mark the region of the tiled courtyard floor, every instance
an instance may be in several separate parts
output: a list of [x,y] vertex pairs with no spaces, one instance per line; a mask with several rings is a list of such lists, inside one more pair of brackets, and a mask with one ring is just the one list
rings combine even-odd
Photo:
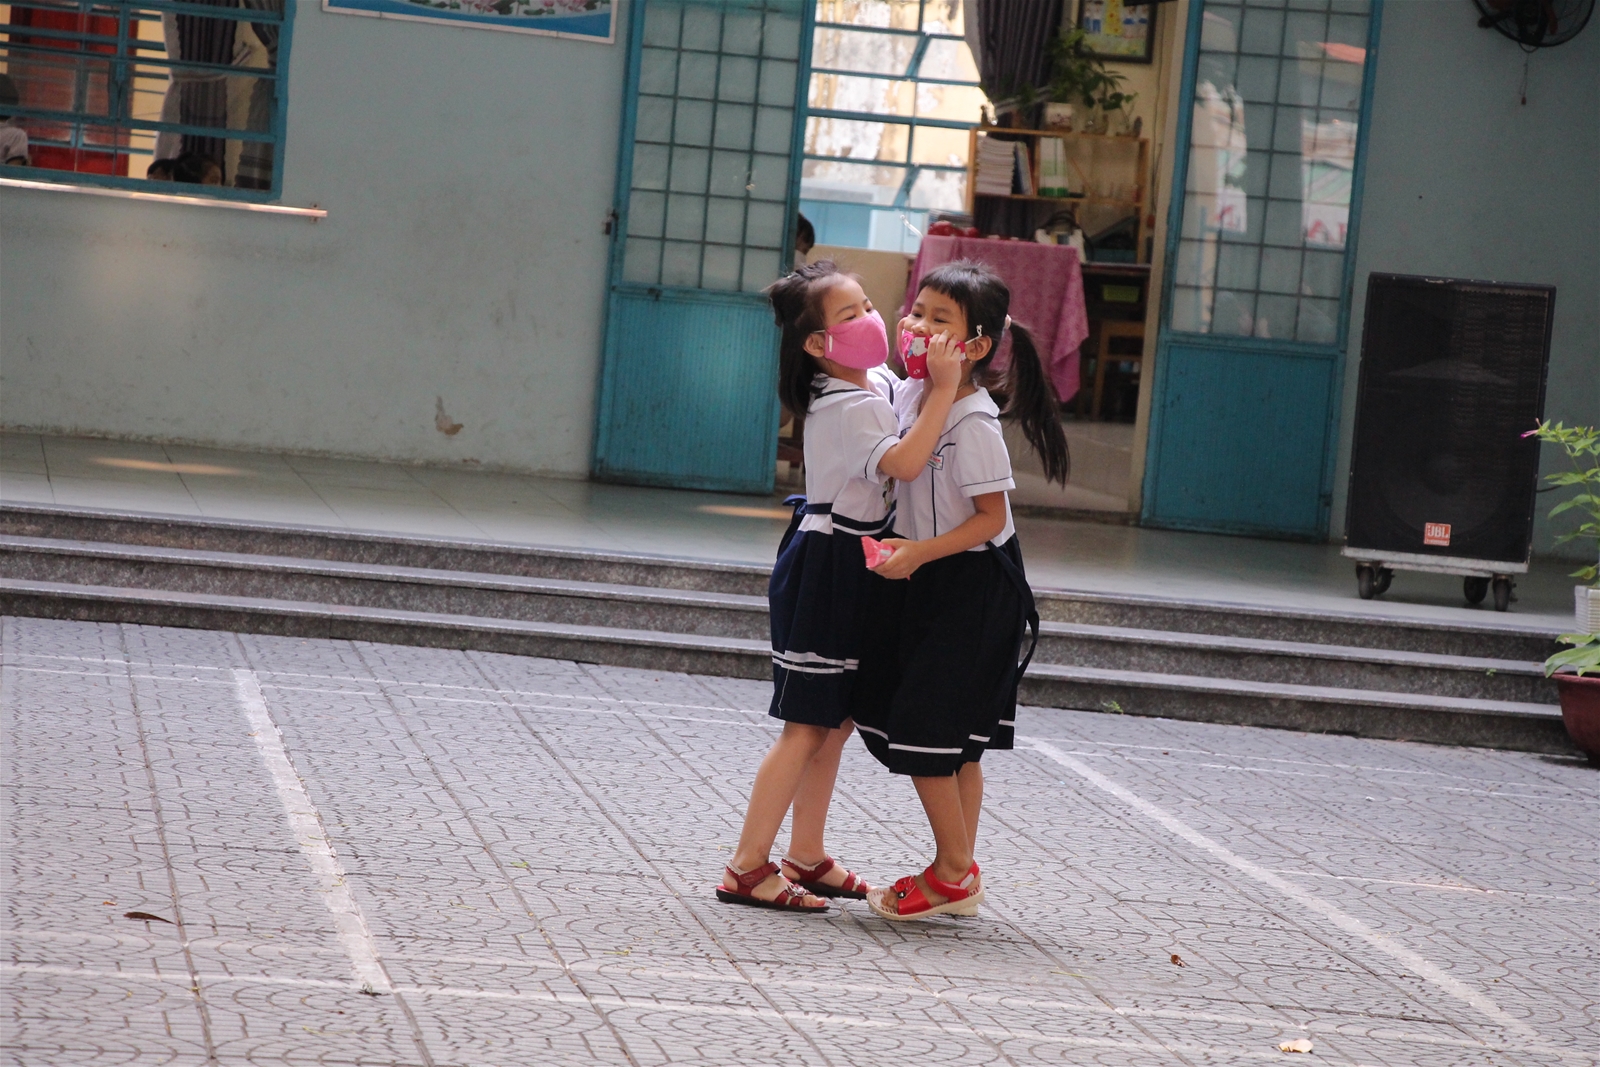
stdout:
[[[4,944],[1,1061],[10,1064],[922,1064],[1595,1064],[1600,1044],[1599,774],[1577,760],[1038,709],[1021,712],[1019,750],[988,759],[989,792],[980,851],[991,898],[979,918],[890,926],[853,902],[823,918],[776,915],[716,904],[709,887],[735,839],[750,774],[773,734],[763,684],[483,654],[9,617],[3,621]],[[907,781],[888,777],[852,742],[835,804],[833,850],[875,880],[909,872],[924,855],[928,836]],[[1277,1048],[1300,1037],[1314,1042],[1310,1057]]]

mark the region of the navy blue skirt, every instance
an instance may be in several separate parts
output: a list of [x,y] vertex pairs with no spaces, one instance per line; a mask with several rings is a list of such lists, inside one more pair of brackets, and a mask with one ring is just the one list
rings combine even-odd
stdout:
[[[889,584],[866,568],[858,522],[835,515],[833,533],[797,529],[804,514],[826,513],[827,505],[806,505],[803,497],[791,497],[786,503],[797,502],[793,519],[782,541],[769,584],[774,691],[769,714],[785,721],[836,729],[850,717],[851,693],[857,676],[864,614],[871,586]],[[870,535],[877,537],[891,536],[889,519],[884,519]]]
[[869,751],[893,773],[929,777],[953,774],[966,762],[977,762],[988,749],[1012,749],[1018,685],[1033,651],[1023,646],[1030,630],[1037,641],[1038,618],[1016,536],[983,552],[963,552],[925,564],[907,580],[872,586],[863,621],[863,641],[851,708],[856,726]]

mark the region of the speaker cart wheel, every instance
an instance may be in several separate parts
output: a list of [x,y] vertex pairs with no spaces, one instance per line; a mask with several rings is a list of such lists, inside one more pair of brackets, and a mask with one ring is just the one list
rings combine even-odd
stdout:
[[1376,596],[1378,580],[1377,574],[1378,568],[1371,564],[1357,564],[1358,593],[1361,599],[1369,600]]
[[1469,576],[1464,579],[1463,588],[1465,598],[1468,603],[1475,606],[1482,603],[1488,593],[1490,582],[1489,578],[1480,576]]
[[1494,577],[1492,585],[1494,606],[1496,611],[1504,612],[1508,608],[1512,598],[1513,581],[1509,576],[1498,575]]
[[1387,592],[1393,580],[1394,574],[1392,569],[1385,567],[1379,567],[1377,574],[1377,583],[1375,593],[1377,595],[1381,595]]

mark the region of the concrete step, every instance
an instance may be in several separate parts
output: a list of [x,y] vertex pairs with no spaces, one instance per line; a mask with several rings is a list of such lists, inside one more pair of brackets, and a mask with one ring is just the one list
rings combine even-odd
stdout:
[[770,641],[538,621],[529,621],[219,594],[0,578],[0,614],[364,641],[415,646],[470,649],[688,673],[770,679]]
[[[482,617],[206,593],[0,578],[0,614],[105,621],[492,651],[692,673],[755,678],[770,678],[769,650],[765,641],[575,624]],[[1468,744],[1540,752],[1572,752],[1557,709],[1544,705],[1126,670],[1034,663],[1022,685],[1022,700],[1028,704],[1452,744]]]
[[[0,504],[0,535],[183,549],[408,568],[556,579],[614,585],[765,597],[769,566],[548,548],[502,543],[179,516],[168,516],[33,504]],[[1084,591],[1036,589],[1041,617],[1052,622],[1367,648],[1518,661],[1541,661],[1557,649],[1555,630],[1523,625],[1503,615],[1484,623],[1405,618],[1359,608],[1335,612]]]
[[41,582],[159,590],[345,606],[382,608],[439,615],[483,617],[762,640],[769,638],[767,597],[564,579],[190,549],[0,535],[0,576]]
[[1480,622],[1411,618],[1354,609],[1346,612],[1284,608],[1265,605],[1192,600],[1097,592],[1035,589],[1041,620],[1063,623],[1318,644],[1519,661],[1541,661],[1557,650],[1557,630],[1501,616],[1493,621]]
[[1541,662],[1446,655],[1290,641],[1046,622],[1042,623],[1037,660],[1044,663],[1107,669],[1394,692],[1553,705],[1558,701],[1555,683],[1545,677]]
[[1565,731],[1559,708],[1544,704],[1445,697],[1355,689],[1045,664],[1031,667],[1019,693],[1023,703],[1186,720],[1286,728],[1294,730],[1527,751],[1570,754],[1576,751]]
[[[497,574],[187,549],[0,535],[0,576],[43,582],[159,590],[415,612],[762,640],[769,634],[765,597]],[[1555,704],[1555,690],[1538,663],[1131,628],[1046,622],[1035,658],[1041,663],[1502,700]]]
[[765,597],[770,567],[656,556],[547,548],[499,542],[444,538],[199,517],[158,515],[49,505],[8,503],[0,506],[0,535],[184,549],[489,574],[552,578],[630,586],[703,591]]

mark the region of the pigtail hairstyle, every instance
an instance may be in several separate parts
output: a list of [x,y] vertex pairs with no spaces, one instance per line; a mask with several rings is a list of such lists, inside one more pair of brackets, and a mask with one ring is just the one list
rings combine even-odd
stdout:
[[767,287],[764,291],[772,305],[777,325],[781,328],[778,391],[781,403],[797,419],[804,418],[817,391],[814,382],[822,368],[804,346],[809,335],[823,328],[821,298],[833,279],[842,273],[832,260],[821,260],[800,267]]
[[[987,355],[973,365],[973,381],[996,392],[1004,417],[1015,419],[1042,463],[1048,480],[1066,484],[1070,473],[1070,455],[1059,415],[1059,403],[1029,331],[1008,318],[1010,291],[1001,278],[987,265],[966,259],[942,265],[920,279],[920,288],[931,289],[951,299],[963,308],[970,332],[992,339]],[[1003,377],[990,367],[1008,327],[1012,336],[1011,360]]]

